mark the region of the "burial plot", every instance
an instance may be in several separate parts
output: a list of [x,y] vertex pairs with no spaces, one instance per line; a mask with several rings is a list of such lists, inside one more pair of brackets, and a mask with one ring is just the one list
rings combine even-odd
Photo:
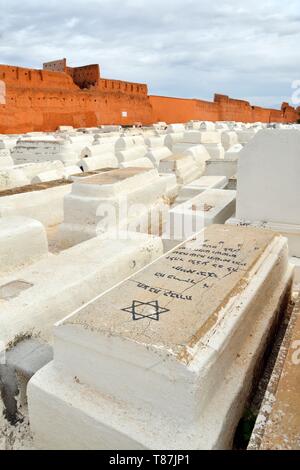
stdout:
[[234,224],[253,225],[268,228],[281,233],[289,239],[290,252],[292,256],[300,257],[300,194],[299,185],[300,163],[300,130],[279,130],[268,129],[259,131],[240,153],[237,176],[237,206],[236,217],[229,222]]
[[221,142],[225,150],[226,151],[227,151],[232,147],[237,144],[238,144],[238,137],[236,133],[232,131],[222,131],[221,134]]
[[119,166],[121,168],[128,168],[132,167],[141,168],[154,168],[154,166],[152,162],[147,158],[139,158],[135,160],[121,162]]
[[264,398],[251,439],[249,449],[256,450],[300,450],[300,408],[299,403],[300,389],[300,303],[298,297],[275,365]]
[[200,166],[197,165],[192,156],[182,155],[173,155],[163,159],[160,162],[158,171],[161,173],[174,173],[176,176],[178,184],[186,184],[192,181],[198,177],[204,172],[205,166],[205,162],[203,162],[202,172]]
[[228,182],[227,177],[223,176],[201,176],[201,177],[188,184],[181,187],[178,197],[176,200],[176,205],[187,201],[188,200],[209,189],[223,189],[227,186]]
[[181,123],[175,123],[177,124],[172,124],[168,125],[166,132],[171,134],[173,133],[184,132],[185,130],[185,125]]
[[219,159],[223,159],[225,153],[224,148],[221,143],[221,133],[214,131],[190,131],[184,133],[183,142],[179,143],[174,146],[173,150],[177,152],[181,151],[183,152],[191,147],[196,146],[203,145],[211,158]]
[[170,156],[172,156],[172,153],[168,147],[156,147],[154,148],[149,148],[148,151],[145,156],[147,158],[152,162],[155,167],[158,167],[161,160]]
[[[0,314],[0,343],[8,345],[14,342],[16,338],[28,335],[39,336],[43,341],[52,342],[52,331],[54,323],[92,299],[96,296],[119,283],[135,272],[151,262],[162,254],[162,243],[159,238],[147,235],[126,232],[117,240],[112,240],[106,237],[89,240],[55,255],[49,255],[46,259],[43,250],[42,242],[47,243],[45,234],[45,241],[41,239],[38,229],[40,224],[34,220],[35,226],[32,222],[31,233],[27,229],[26,240],[31,234],[32,246],[26,253],[22,244],[24,254],[20,254],[20,244],[15,246],[14,258],[10,259],[11,267],[13,261],[18,261],[17,269],[2,273],[0,284],[0,301],[1,305]],[[5,262],[5,255],[12,246],[12,240],[5,253],[0,249],[0,260]],[[2,248],[4,241],[0,239]]]
[[172,208],[169,212],[166,226],[163,238],[165,249],[170,249],[179,243],[184,241],[199,231],[203,228],[216,223],[224,223],[235,211],[236,191],[223,190],[219,189],[208,189],[189,200]]
[[229,178],[237,173],[238,161],[238,157],[236,154],[235,156],[222,159],[212,159],[208,160],[206,166],[205,175],[210,176],[225,176]]
[[32,162],[36,162],[55,161],[60,160],[66,165],[76,164],[79,159],[79,152],[76,152],[69,141],[62,139],[57,139],[49,136],[40,138],[22,138],[18,140],[16,145],[12,151],[11,154],[15,164],[20,164]]
[[222,226],[213,226],[145,268],[113,289],[100,296],[58,324],[55,329],[54,361],[36,374],[29,384],[29,414],[36,447],[54,449],[216,449],[229,447],[252,385],[253,371],[265,348],[269,331],[289,298],[292,270],[288,263],[286,239],[268,231]]

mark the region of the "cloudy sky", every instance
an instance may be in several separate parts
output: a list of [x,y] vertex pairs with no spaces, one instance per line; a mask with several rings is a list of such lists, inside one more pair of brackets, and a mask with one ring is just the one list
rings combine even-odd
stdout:
[[99,63],[103,77],[147,83],[151,94],[208,99],[212,99],[214,92],[228,94],[233,97],[250,100],[254,104],[279,107],[282,101],[291,101],[292,90],[291,83],[295,80],[300,80],[300,0],[254,0],[248,1],[232,0],[48,0],[44,3],[40,0],[0,0],[1,13],[0,30],[0,63],[40,68],[42,62],[67,57],[70,66]]

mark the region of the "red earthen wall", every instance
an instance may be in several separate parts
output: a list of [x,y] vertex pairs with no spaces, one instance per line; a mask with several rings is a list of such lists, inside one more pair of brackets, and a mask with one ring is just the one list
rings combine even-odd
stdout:
[[[86,127],[104,124],[117,124],[130,125],[139,122],[146,125],[159,121],[172,122],[185,122],[189,120],[231,120],[249,122],[295,122],[299,117],[299,113],[285,102],[280,110],[274,110],[251,106],[247,101],[235,100],[223,95],[216,95],[213,102],[194,99],[184,99],[154,96],[148,96],[148,85],[100,78],[99,65],[71,68],[67,67],[65,59],[46,64],[46,70],[38,70],[9,66],[0,66],[0,78],[6,85],[6,104],[0,104],[0,133],[21,133],[33,131],[53,131],[60,125],[71,125],[75,127]],[[65,72],[48,70],[52,70],[64,68]]]

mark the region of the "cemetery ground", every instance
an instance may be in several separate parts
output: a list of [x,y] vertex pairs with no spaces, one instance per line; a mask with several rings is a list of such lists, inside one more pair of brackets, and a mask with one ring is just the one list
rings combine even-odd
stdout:
[[295,450],[300,448],[300,334],[299,311],[300,259],[300,194],[299,190],[300,158],[300,124],[189,121],[171,124],[161,122],[145,127],[103,126],[77,129],[63,125],[55,131],[0,135],[0,450],[70,449],[127,450]]

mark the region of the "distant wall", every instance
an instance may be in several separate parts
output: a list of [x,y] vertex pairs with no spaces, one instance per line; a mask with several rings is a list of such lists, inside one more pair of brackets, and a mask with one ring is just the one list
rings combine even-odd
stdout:
[[184,122],[191,120],[219,120],[219,110],[215,103],[207,102],[194,99],[186,99],[166,97],[156,96],[148,96],[153,110],[153,122],[163,121],[167,123]]
[[282,108],[278,110],[269,109],[252,106],[246,101],[232,99],[223,95],[216,95],[213,102],[195,99],[188,99],[154,96],[148,96],[148,88],[146,84],[107,79],[100,77],[100,70],[98,65],[71,68],[67,67],[65,59],[44,64],[44,70],[37,70],[12,66],[0,65],[0,78],[5,84],[6,92],[5,103],[0,104],[0,133],[21,133],[33,131],[54,131],[61,125],[70,125],[76,127],[88,127],[106,124],[131,125],[137,123],[147,125],[158,121],[175,122],[185,122],[191,120],[231,120],[249,122],[294,122],[299,118],[299,114],[287,103],[283,103]]

